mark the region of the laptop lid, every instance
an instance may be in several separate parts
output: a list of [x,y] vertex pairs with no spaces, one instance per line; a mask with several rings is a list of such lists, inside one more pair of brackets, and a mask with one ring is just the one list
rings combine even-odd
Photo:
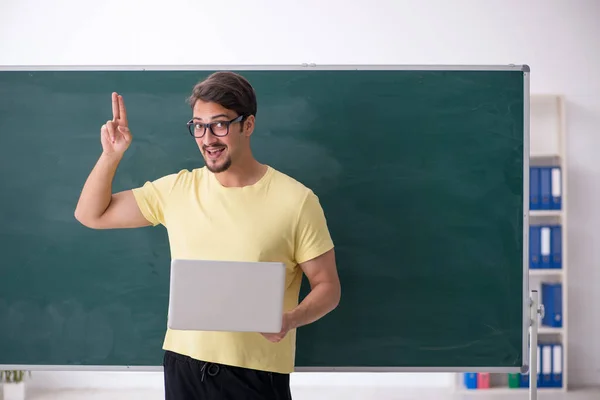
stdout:
[[278,262],[255,262],[173,259],[171,263],[168,323],[169,329],[180,330],[228,331],[275,333],[281,331],[285,283],[285,264]]

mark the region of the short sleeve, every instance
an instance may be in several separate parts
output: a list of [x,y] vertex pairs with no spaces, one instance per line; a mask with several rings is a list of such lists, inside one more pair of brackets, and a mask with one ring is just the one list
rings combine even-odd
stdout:
[[311,190],[304,201],[299,214],[296,228],[295,251],[295,259],[297,263],[302,263],[317,257],[333,248],[334,246],[327,224],[326,218],[317,196]]
[[177,174],[171,174],[152,181],[148,181],[142,186],[132,190],[138,206],[143,216],[154,226],[161,224],[165,225],[165,210],[167,206],[169,197],[176,179]]

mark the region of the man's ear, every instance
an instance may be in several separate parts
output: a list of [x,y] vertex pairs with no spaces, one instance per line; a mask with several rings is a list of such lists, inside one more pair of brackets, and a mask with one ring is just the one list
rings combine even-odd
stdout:
[[255,124],[255,119],[254,115],[249,115],[243,122],[243,132],[244,136],[249,137],[253,132]]

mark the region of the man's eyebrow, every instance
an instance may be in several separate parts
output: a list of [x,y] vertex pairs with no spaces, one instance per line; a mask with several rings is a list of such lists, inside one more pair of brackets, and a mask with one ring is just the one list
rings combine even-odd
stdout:
[[[219,118],[226,117],[224,118],[229,118],[228,115],[224,114],[219,114],[212,116],[211,119],[212,120]],[[200,120],[201,122],[202,118],[200,117],[193,117],[194,120]]]

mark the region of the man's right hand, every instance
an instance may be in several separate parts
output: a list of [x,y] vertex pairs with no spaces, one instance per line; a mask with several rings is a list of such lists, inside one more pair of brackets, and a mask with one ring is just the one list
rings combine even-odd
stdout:
[[111,155],[122,156],[129,146],[132,138],[131,133],[128,127],[127,115],[123,97],[113,91],[112,96],[112,103],[113,119],[106,122],[101,129],[101,141],[103,149],[103,153],[106,155]]
[[95,229],[133,228],[152,225],[142,213],[131,190],[126,190],[116,193],[112,193],[112,184],[116,170],[124,153],[130,145],[132,137],[128,127],[127,116],[124,102],[122,96],[112,92],[112,101],[113,119],[106,122],[101,129],[101,140],[103,152],[87,179],[83,187],[75,212],[75,218],[85,226]]

